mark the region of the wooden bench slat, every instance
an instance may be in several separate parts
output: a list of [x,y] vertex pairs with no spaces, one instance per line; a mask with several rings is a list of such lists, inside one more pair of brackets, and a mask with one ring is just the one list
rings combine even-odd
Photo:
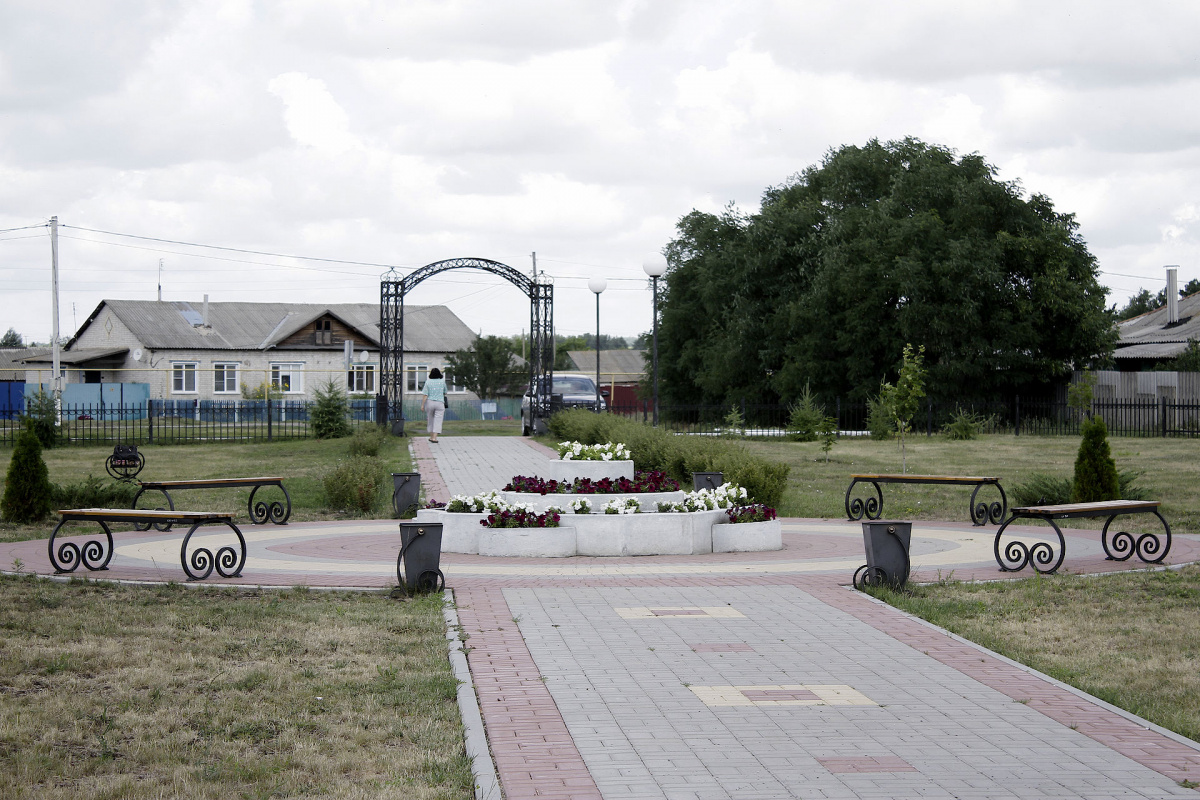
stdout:
[[1112,512],[1127,512],[1139,509],[1152,509],[1160,507],[1162,501],[1143,501],[1119,500],[1082,503],[1019,507],[1012,508],[1012,514],[1029,515],[1070,514],[1084,514],[1095,512],[1095,516],[1105,516]]
[[282,482],[283,477],[249,477],[243,478],[203,479],[190,480],[146,481],[140,482],[141,486],[147,488],[202,488],[206,487],[223,488],[239,485],[249,486]]
[[942,482],[985,483],[997,482],[1001,479],[996,477],[962,476],[936,475],[894,474],[855,474],[850,478],[860,480],[886,480],[894,482],[908,481],[915,482],[925,482],[938,481]]

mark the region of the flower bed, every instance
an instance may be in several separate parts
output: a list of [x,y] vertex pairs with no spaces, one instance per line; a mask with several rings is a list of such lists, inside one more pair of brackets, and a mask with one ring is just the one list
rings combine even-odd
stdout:
[[660,502],[657,508],[658,512],[686,512],[707,510],[730,509],[747,500],[747,493],[746,489],[730,482],[721,486],[714,490],[710,489],[701,489],[686,493],[680,501],[674,502]]
[[631,457],[628,447],[620,443],[607,443],[591,445],[585,445],[577,441],[571,442],[561,442],[556,446],[560,459],[564,461],[629,461]]
[[514,476],[509,484],[504,487],[504,491],[509,492],[545,494],[640,494],[678,491],[681,486],[662,471],[651,472],[637,472],[632,480],[622,477],[615,479],[608,478],[594,479],[583,477],[567,481],[552,479],[547,480],[537,476]]
[[776,520],[776,510],[763,504],[752,504],[745,506],[730,507],[726,512],[730,523],[741,524]]
[[489,514],[486,519],[480,521],[480,525],[489,528],[555,528],[560,526],[560,514],[552,509],[540,514],[525,508],[507,508],[500,511]]

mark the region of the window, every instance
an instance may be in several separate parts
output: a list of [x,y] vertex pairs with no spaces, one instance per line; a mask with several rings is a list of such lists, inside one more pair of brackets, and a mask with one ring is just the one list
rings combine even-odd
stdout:
[[447,387],[447,391],[450,393],[463,393],[467,391],[465,387],[457,383],[453,375],[447,368],[443,368],[443,372]]
[[411,364],[406,367],[407,382],[406,383],[407,391],[412,392],[419,392],[423,390],[428,374],[428,365],[419,365]]
[[333,342],[331,326],[331,322],[328,318],[323,320],[318,320],[315,324],[315,331],[314,340],[315,344],[332,344]]
[[222,394],[237,393],[239,390],[238,379],[238,363],[214,363],[213,367],[214,373],[214,393]]
[[194,362],[172,363],[172,393],[197,393],[197,388],[196,380],[198,364]]
[[375,365],[371,364],[358,364],[352,366],[348,374],[348,390],[351,392],[369,392],[373,393],[375,390]]
[[291,362],[287,363],[271,363],[271,390],[280,392],[296,394],[303,393],[303,364],[298,362]]

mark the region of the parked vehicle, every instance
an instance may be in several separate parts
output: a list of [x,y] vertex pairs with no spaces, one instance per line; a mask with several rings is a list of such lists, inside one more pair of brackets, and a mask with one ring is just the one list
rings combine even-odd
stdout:
[[[555,373],[552,380],[551,397],[551,411],[574,408],[596,409],[596,384],[594,378],[580,373]],[[535,391],[531,387],[522,398],[521,414],[522,435],[529,435],[533,428],[531,401]],[[601,387],[599,411],[607,410],[607,397],[610,392]]]

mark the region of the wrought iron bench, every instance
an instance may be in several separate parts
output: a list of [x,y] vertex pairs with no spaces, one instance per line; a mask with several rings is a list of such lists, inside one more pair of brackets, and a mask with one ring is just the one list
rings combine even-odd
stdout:
[[[189,525],[190,527],[181,544],[180,553],[182,567],[190,580],[202,580],[208,577],[215,568],[222,577],[239,577],[246,560],[246,542],[231,513],[215,512],[92,508],[64,510],[58,512],[61,518],[48,541],[49,558],[56,573],[74,572],[81,563],[90,571],[106,570],[113,554],[114,545],[109,523],[133,523],[137,525]],[[236,535],[238,547],[222,546],[214,553],[205,547],[195,547],[189,558],[188,550],[193,534],[205,525],[224,524]],[[106,536],[106,544],[97,539],[88,540],[80,546],[71,541],[61,542],[56,549],[56,539],[66,523],[77,521],[98,523]]]
[[[981,526],[990,522],[1000,524],[1007,510],[1007,499],[998,477],[981,477],[934,475],[888,474],[857,474],[851,476],[851,481],[845,493],[845,510],[850,521],[861,520],[865,514],[868,519],[877,520],[882,516],[883,500],[880,484],[941,484],[975,486],[969,501],[969,513],[974,525]],[[976,503],[979,491],[985,486],[993,486],[1000,492],[1000,501]],[[850,499],[854,488],[860,482],[870,483],[875,488],[875,497]]]
[[[247,510],[252,524],[264,524],[269,521],[279,525],[286,524],[291,512],[290,496],[283,485],[281,477],[249,477],[239,478],[139,482],[140,487],[133,500],[132,507],[136,509],[138,501],[146,491],[158,491],[163,494],[170,510],[175,510],[169,490],[237,488],[253,487],[247,502]],[[255,493],[264,486],[277,486],[284,494],[286,506],[278,501],[274,501],[269,504],[263,501],[255,502]],[[169,530],[169,523],[166,527],[154,526],[160,530]]]
[[[1171,549],[1171,528],[1159,510],[1160,501],[1126,501],[1122,500],[1069,504],[1022,507],[1012,508],[1012,514],[996,532],[994,543],[994,555],[1002,571],[1019,571],[1029,564],[1039,573],[1053,574],[1061,565],[1065,557],[1065,538],[1055,519],[1107,517],[1102,532],[1101,543],[1108,560],[1126,560],[1136,553],[1140,560],[1147,563],[1161,563]],[[1058,537],[1057,559],[1051,542],[1040,541],[1030,545],[1015,539],[1002,547],[1001,540],[1008,526],[1018,519],[1040,519],[1049,523]],[[1142,533],[1136,537],[1122,530],[1109,537],[1109,529],[1115,517],[1135,514],[1154,514],[1165,528],[1165,544],[1156,533]]]

